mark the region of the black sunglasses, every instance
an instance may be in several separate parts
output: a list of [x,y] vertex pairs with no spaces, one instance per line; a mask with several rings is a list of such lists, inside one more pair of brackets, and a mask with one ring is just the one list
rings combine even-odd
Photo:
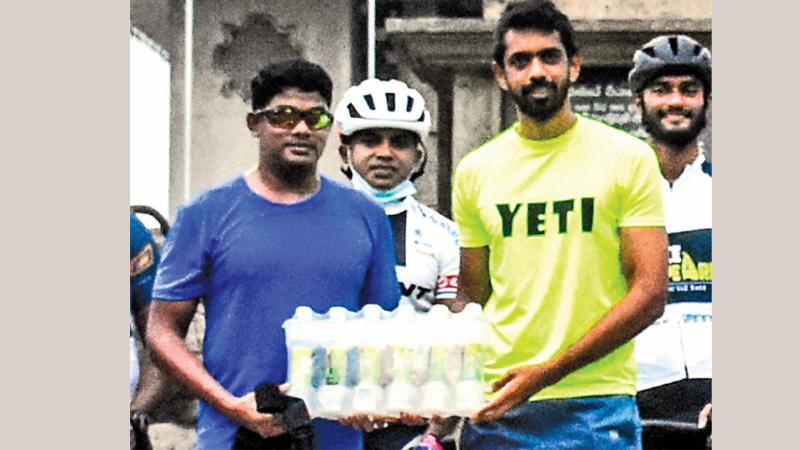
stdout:
[[257,116],[263,117],[274,127],[292,130],[302,119],[310,129],[317,130],[323,129],[331,125],[334,116],[324,107],[316,107],[306,110],[301,110],[291,106],[285,105],[280,105],[272,109],[252,112]]

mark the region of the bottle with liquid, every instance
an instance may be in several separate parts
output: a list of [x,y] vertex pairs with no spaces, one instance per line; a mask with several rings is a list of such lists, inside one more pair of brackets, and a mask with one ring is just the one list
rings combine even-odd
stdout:
[[383,352],[386,344],[384,328],[384,323],[381,319],[384,311],[380,306],[373,304],[366,304],[361,312],[362,317],[352,323],[357,345],[358,375],[358,383],[353,391],[352,404],[353,413],[376,414],[381,412],[384,406],[384,392],[381,383],[381,365]]
[[290,384],[288,395],[303,399],[311,414],[313,410],[314,390],[312,381],[314,370],[314,351],[318,345],[315,339],[314,331],[316,323],[313,310],[306,306],[301,306],[296,309],[293,317],[282,324],[285,330],[288,355],[288,380]]
[[418,390],[414,378],[414,366],[415,354],[419,352],[419,336],[415,331],[417,313],[411,304],[401,304],[395,311],[393,317],[386,323],[385,332],[391,345],[391,364],[390,377],[391,381],[387,387],[386,392],[387,401],[385,411],[387,415],[398,417],[403,412],[413,412],[418,405]]
[[462,312],[455,315],[454,328],[458,348],[461,354],[459,379],[456,388],[456,411],[457,415],[468,417],[479,409],[485,404],[484,371],[484,364],[486,352],[485,343],[488,337],[487,326],[482,319],[482,310],[480,305],[476,303],[469,303]]
[[419,410],[425,416],[437,415],[448,416],[452,409],[452,388],[448,380],[448,362],[450,354],[453,349],[453,342],[448,323],[450,319],[450,313],[447,307],[441,304],[435,304],[424,318],[424,335],[428,343],[428,366],[426,382],[422,387],[422,400]]
[[329,310],[327,320],[323,327],[324,363],[325,374],[316,396],[316,409],[321,417],[329,419],[336,419],[348,413],[349,409],[349,400],[350,390],[348,386],[348,373],[349,353],[352,346],[352,335],[348,329],[348,311],[342,307],[333,307]]

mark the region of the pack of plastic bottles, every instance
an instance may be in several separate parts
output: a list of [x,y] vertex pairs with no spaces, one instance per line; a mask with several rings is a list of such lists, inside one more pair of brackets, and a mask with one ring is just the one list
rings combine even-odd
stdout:
[[312,416],[333,419],[359,413],[380,416],[397,416],[402,412],[425,416],[469,416],[485,403],[483,373],[487,327],[479,304],[469,304],[462,312],[453,314],[443,305],[435,305],[428,313],[417,313],[411,305],[401,305],[391,313],[376,305],[366,305],[360,312],[352,312],[340,307],[334,307],[322,315],[305,306],[298,307],[293,317],[284,323],[289,359],[288,377],[291,384],[290,395],[304,399]]

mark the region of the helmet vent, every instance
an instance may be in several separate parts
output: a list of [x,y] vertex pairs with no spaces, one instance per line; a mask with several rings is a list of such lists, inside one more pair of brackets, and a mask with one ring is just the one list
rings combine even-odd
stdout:
[[699,45],[695,45],[693,51],[694,56],[698,56],[701,52],[702,51],[702,47]]
[[371,110],[375,110],[376,109],[375,107],[374,100],[371,94],[368,94],[364,96],[364,100],[365,100],[368,106]]
[[424,122],[425,115],[425,111],[423,110],[422,114],[420,116],[417,120],[419,122]]
[[414,99],[413,97],[409,97],[408,100],[406,107],[406,112],[411,112],[414,103]]
[[385,95],[386,96],[387,108],[390,112],[395,110],[395,95],[396,94],[387,92]]
[[347,106],[349,113],[352,118],[362,118],[362,117],[358,112],[354,105],[352,103]]
[[672,36],[668,38],[668,40],[671,50],[674,55],[677,55],[678,51],[678,40],[677,36]]
[[652,58],[655,58],[656,56],[655,51],[653,47],[645,47],[647,48],[643,48],[642,51],[643,52]]

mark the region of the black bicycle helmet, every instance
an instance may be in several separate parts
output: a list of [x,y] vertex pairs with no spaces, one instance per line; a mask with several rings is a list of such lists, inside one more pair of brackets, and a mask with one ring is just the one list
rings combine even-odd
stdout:
[[706,93],[711,93],[711,54],[709,50],[693,39],[684,35],[667,35],[657,37],[648,42],[635,52],[633,59],[634,66],[630,72],[628,78],[631,91],[636,94],[640,93],[654,78],[665,74],[671,74],[690,73],[695,75],[702,81]]

